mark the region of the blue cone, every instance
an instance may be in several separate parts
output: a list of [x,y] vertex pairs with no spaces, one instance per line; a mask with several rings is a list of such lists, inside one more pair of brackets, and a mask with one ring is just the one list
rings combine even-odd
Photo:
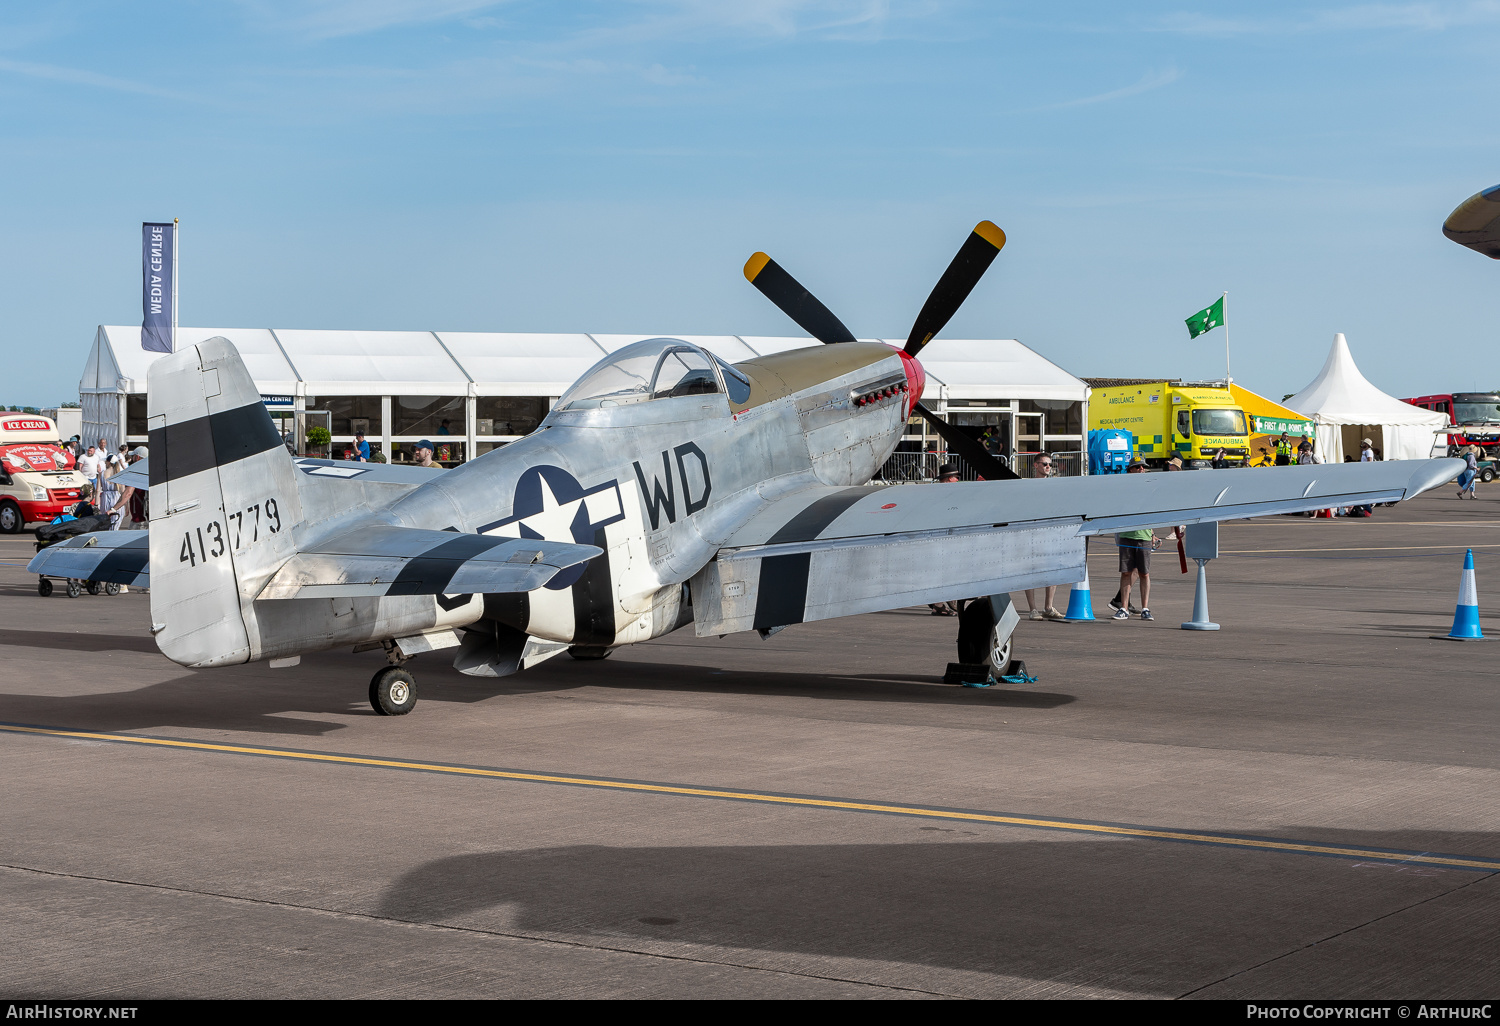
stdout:
[[1073,587],[1070,592],[1068,607],[1065,614],[1065,619],[1069,621],[1092,621],[1096,619],[1092,611],[1090,588],[1086,567],[1083,581]]
[[1484,640],[1481,630],[1477,601],[1477,592],[1472,549],[1468,549],[1466,553],[1453,625],[1448,637],[1457,640]]

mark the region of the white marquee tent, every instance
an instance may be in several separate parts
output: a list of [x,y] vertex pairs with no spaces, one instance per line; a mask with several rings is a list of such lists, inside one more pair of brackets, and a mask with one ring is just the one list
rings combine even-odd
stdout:
[[1358,456],[1361,438],[1371,437],[1374,448],[1381,449],[1385,459],[1425,459],[1432,455],[1436,429],[1448,423],[1446,415],[1417,407],[1390,396],[1373,386],[1356,367],[1344,335],[1338,332],[1322,369],[1312,382],[1282,404],[1315,421],[1318,451],[1325,462],[1342,462],[1346,454]]
[[[335,443],[347,443],[358,425],[388,453],[421,437],[438,437],[440,422],[447,420],[457,453],[481,453],[526,433],[571,383],[607,354],[650,335],[196,328],[178,327],[178,347],[222,335],[236,346],[263,395],[285,397],[287,410],[333,409],[330,424]],[[1036,407],[1087,402],[1088,385],[1015,340],[939,340],[924,349],[928,404],[941,409],[951,400],[1029,425],[1043,420]],[[85,439],[145,441],[145,397],[148,367],[163,354],[141,350],[139,326],[99,326],[80,383]],[[816,344],[812,338],[678,335],[733,363]],[[1063,448],[1081,449],[1080,405],[1062,431],[1043,427],[1017,431],[1017,440],[1043,432]]]

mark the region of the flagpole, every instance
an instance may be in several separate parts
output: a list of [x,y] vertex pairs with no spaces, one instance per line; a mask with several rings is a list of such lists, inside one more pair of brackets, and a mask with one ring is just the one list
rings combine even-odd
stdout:
[[177,248],[177,217],[172,217],[172,353],[177,353],[177,264],[181,264],[181,253]]
[[1222,301],[1221,312],[1225,329],[1226,359],[1226,389],[1232,382],[1230,370],[1229,331],[1227,317],[1227,291],[1222,292]]

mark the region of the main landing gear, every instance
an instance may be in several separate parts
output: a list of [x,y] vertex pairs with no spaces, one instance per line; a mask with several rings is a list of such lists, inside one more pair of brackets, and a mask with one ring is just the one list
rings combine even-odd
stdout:
[[388,716],[405,715],[413,709],[417,700],[417,687],[413,675],[398,666],[387,666],[376,672],[371,680],[369,694],[371,706],[377,714]]
[[411,712],[417,702],[417,686],[413,675],[402,667],[409,659],[393,641],[386,641],[383,645],[390,664],[376,672],[371,679],[369,694],[370,704],[376,713],[383,716],[399,716]]

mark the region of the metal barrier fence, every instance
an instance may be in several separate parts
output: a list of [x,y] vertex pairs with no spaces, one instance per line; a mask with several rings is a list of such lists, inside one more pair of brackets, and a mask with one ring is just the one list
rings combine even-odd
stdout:
[[[956,462],[960,467],[960,480],[975,480],[979,477],[962,459],[944,452],[896,452],[890,457],[875,476],[875,480],[891,484],[933,482],[937,481],[939,468],[943,463]],[[1083,472],[1084,454],[1078,451],[1050,453],[1053,463],[1053,477],[1080,476]],[[998,457],[1007,462],[1023,478],[1033,474],[1033,463],[1040,453],[1019,453],[1011,457]]]

